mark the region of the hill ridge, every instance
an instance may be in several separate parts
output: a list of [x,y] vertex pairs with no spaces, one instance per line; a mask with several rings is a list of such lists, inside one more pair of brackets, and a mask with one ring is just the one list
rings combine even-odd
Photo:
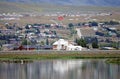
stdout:
[[[24,3],[29,3],[27,4],[34,3],[39,3],[37,4],[42,3],[47,3],[61,5],[68,5],[81,6],[120,6],[120,0],[114,0],[116,1],[112,0],[3,0],[7,2],[11,2]],[[2,0],[0,0],[0,1],[4,1]]]

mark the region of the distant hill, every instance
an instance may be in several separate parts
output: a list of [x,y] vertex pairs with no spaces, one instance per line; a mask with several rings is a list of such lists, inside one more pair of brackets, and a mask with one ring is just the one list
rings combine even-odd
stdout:
[[[28,12],[32,13],[30,12],[34,13],[32,12],[37,13],[47,13],[62,12],[69,12],[67,13],[72,12],[76,13],[74,12],[87,11],[114,11],[112,10],[116,11],[120,11],[120,7],[105,7],[93,6],[87,5],[89,6],[83,6],[67,5],[61,5],[63,6],[55,4],[54,5],[51,3],[52,4],[43,2],[39,3],[41,2],[34,4],[36,3],[32,3],[33,0],[9,0],[4,1],[0,0],[0,13],[6,13],[10,12],[9,13],[15,12],[19,13],[17,12]],[[63,1],[67,1],[65,0],[60,0]],[[21,2],[20,2],[18,1],[23,1]],[[49,1],[51,0],[46,0]],[[73,0],[68,0],[71,1]],[[34,0],[36,1],[38,0]],[[39,0],[41,1],[43,0]],[[52,1],[54,2],[54,0]],[[22,2],[24,1],[26,2]],[[58,0],[55,0],[56,1]]]
[[20,3],[16,3],[4,2],[0,2],[0,13],[4,13],[8,12],[12,13],[10,12],[35,12],[33,11],[37,12],[35,11],[40,12],[41,10],[41,8],[39,7],[34,6],[36,5],[28,5]]
[[[16,2],[20,3],[18,2],[23,3],[38,3],[36,4],[43,3],[47,3],[61,5],[68,5],[81,6],[120,6],[120,0],[5,0],[4,1],[11,2]],[[1,0],[0,1],[2,1],[4,0]]]

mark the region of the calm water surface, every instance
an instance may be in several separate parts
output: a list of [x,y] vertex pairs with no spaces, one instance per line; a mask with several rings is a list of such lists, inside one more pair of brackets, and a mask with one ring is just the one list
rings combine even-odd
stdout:
[[103,61],[105,60],[44,60],[40,61],[35,61],[31,63],[22,64],[20,63],[0,63],[0,79],[120,79],[120,65],[107,64]]

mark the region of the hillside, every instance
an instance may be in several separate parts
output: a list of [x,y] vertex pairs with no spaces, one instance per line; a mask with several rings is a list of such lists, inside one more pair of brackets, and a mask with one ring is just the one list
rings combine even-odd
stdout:
[[[37,4],[42,3],[47,3],[51,4],[64,5],[69,5],[82,6],[120,6],[120,0],[114,0],[116,1],[112,0],[3,0],[7,2],[12,2],[25,3],[39,3]],[[0,0],[0,1],[4,1],[2,0]]]
[[31,12],[35,11],[40,12],[42,9],[39,7],[35,7],[37,6],[30,4],[32,5],[28,5],[21,3],[16,3],[4,2],[0,2],[0,13],[4,13],[8,12],[12,13],[10,12]]
[[44,3],[40,4],[36,4],[32,3],[34,4],[30,3],[32,4],[20,3],[5,2],[0,2],[0,13],[6,13],[11,12],[9,13],[14,12],[18,13],[21,12],[28,12],[32,13],[30,12],[35,13],[47,13],[62,12],[69,12],[67,13],[72,12],[76,13],[74,12],[86,11],[120,11],[120,8],[118,7],[100,7],[96,6],[98,7],[94,6],[80,6],[66,5],[63,6],[59,5],[54,5],[45,3],[43,4]]

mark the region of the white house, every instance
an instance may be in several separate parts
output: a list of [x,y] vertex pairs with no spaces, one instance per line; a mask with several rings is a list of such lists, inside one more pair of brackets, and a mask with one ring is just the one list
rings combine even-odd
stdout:
[[54,43],[53,44],[53,49],[56,50],[66,50],[68,45],[68,41],[67,41],[63,39],[60,39]]
[[67,48],[67,50],[77,50],[81,51],[82,49],[82,47],[80,46],[75,46],[71,44],[69,44]]
[[70,43],[66,40],[62,39],[60,39],[54,43],[53,44],[53,50],[82,50],[82,47],[80,46],[75,46]]

